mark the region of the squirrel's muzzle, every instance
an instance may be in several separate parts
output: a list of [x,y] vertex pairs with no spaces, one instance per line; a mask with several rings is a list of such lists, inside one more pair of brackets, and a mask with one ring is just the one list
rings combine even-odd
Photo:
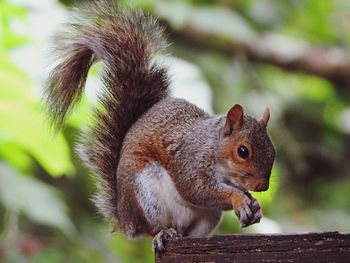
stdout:
[[269,185],[269,176],[265,177],[260,177],[254,176],[251,174],[248,175],[250,176],[241,177],[241,186],[246,189],[250,191],[261,192],[261,191],[265,191],[268,189]]
[[254,190],[254,191],[258,192],[265,191],[269,188],[269,181],[268,179],[264,179],[259,182]]

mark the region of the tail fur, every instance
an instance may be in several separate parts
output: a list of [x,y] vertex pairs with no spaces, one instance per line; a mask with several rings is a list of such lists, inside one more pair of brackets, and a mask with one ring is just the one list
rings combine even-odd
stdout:
[[163,38],[163,30],[157,24],[155,19],[140,12],[132,11],[119,12],[116,1],[104,0],[89,4],[83,8],[79,8],[78,12],[80,16],[76,18],[74,23],[66,25],[67,30],[56,35],[55,42],[55,53],[58,59],[57,65],[51,73],[44,96],[48,106],[53,126],[57,128],[61,127],[67,115],[81,97],[89,69],[95,62],[101,61],[105,64],[102,76],[103,90],[99,100],[102,107],[95,110],[96,124],[89,128],[78,149],[80,156],[99,179],[99,193],[95,200],[98,209],[104,216],[110,219],[116,218],[116,187],[117,183],[116,174],[123,140],[127,132],[134,122],[148,109],[167,95],[168,85],[167,71],[153,62],[154,55],[165,47],[166,43]]

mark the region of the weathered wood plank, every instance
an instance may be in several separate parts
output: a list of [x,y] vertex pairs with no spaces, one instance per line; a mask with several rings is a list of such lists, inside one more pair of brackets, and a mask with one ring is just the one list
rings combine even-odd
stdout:
[[336,232],[326,232],[322,233],[286,234],[280,235],[265,235],[261,234],[253,235],[233,235],[215,236],[208,238],[179,238],[166,240],[166,251],[156,255],[156,263],[209,262],[247,262],[251,263],[260,262],[309,262],[314,263],[319,262],[324,263],[333,262],[350,263],[350,234],[343,234]]

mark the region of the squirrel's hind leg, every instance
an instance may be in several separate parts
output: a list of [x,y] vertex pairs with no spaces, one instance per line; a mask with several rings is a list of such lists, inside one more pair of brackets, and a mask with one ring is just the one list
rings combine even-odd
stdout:
[[142,172],[136,175],[135,182],[137,195],[137,199],[144,212],[145,217],[148,221],[153,234],[154,235],[165,229],[172,228],[176,230],[179,234],[183,235],[185,230],[198,217],[197,210],[190,206],[185,202],[179,194],[171,177],[167,170],[157,162],[153,162],[144,168]]
[[165,250],[165,240],[169,238],[177,237],[181,237],[181,235],[176,232],[177,231],[172,228],[167,228],[169,229],[164,229],[157,233],[154,237],[152,241],[152,245],[154,252],[160,252]]
[[198,218],[188,226],[183,235],[183,236],[198,237],[205,237],[211,234],[215,228],[219,223],[221,219],[222,212],[223,211],[219,210],[208,209],[208,210],[199,212],[198,214]]

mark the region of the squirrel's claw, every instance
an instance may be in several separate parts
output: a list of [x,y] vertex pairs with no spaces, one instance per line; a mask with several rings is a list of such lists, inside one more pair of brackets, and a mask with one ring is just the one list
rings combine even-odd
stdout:
[[262,211],[258,202],[256,199],[253,199],[252,209],[253,213],[253,215],[250,222],[250,225],[252,225],[252,224],[260,222],[260,220],[262,217]]
[[170,229],[164,229],[159,232],[154,237],[152,243],[153,251],[156,252],[160,252],[165,250],[164,241],[169,238],[176,237],[181,237],[181,235],[176,232],[177,231],[172,228],[168,228]]
[[255,223],[259,223],[262,216],[262,212],[259,204],[257,200],[251,196],[247,196],[246,200],[240,208],[236,211],[236,215],[237,215],[240,221],[240,226],[242,227],[246,227]]

